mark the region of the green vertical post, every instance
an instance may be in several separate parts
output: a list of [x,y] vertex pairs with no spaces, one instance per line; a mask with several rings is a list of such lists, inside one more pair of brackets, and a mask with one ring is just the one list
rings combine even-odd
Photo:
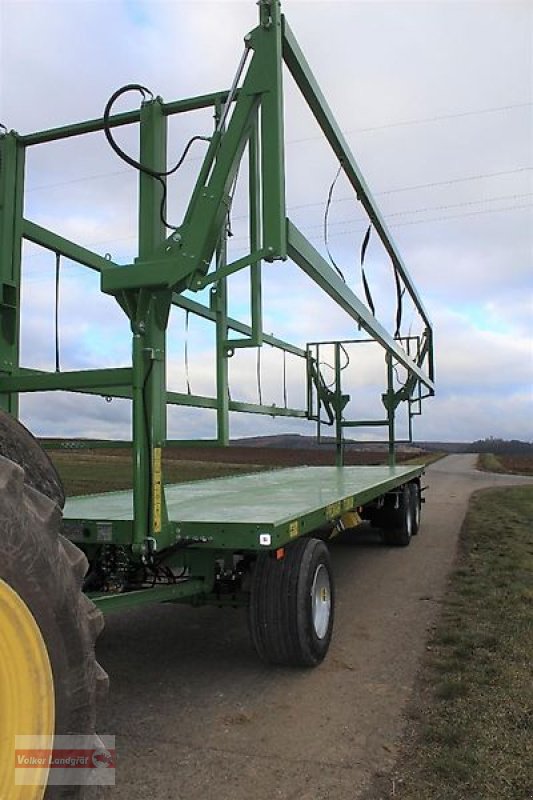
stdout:
[[[261,246],[261,191],[260,158],[258,128],[257,117],[252,126],[249,143],[249,210],[250,218],[249,222],[250,252],[255,253]],[[262,317],[261,261],[251,264],[250,275],[252,343],[255,346],[262,346],[262,332],[263,328]]]
[[229,409],[228,346],[227,284],[227,280],[223,277],[211,291],[211,308],[215,311],[216,317],[216,374],[217,396],[217,438],[218,444],[226,446],[229,442]]
[[[135,316],[132,320],[133,342],[132,352],[134,380],[133,394],[134,510],[134,540],[137,545],[142,544],[148,536],[156,539],[163,531],[166,520],[162,472],[162,452],[166,439],[166,332],[172,294],[171,290],[140,289],[136,294]],[[149,259],[165,237],[166,231],[161,212],[162,184],[153,177],[141,172],[139,187],[139,232],[138,251],[140,259]],[[166,119],[163,114],[161,101],[157,99],[142,105],[140,117],[140,162],[155,170],[166,171]]]
[[[216,341],[216,376],[217,398],[217,443],[223,446],[229,445],[229,399],[228,330],[227,278],[221,278],[211,290],[210,301],[212,310],[216,313],[215,329]],[[221,227],[222,234],[217,246],[216,257],[217,268],[224,266],[227,262],[226,224]],[[222,112],[221,104],[217,103],[215,107],[215,128],[218,128]]]
[[339,342],[335,342],[334,349],[335,389],[335,422],[336,444],[336,466],[343,466],[344,460],[344,442],[342,420],[343,412],[342,391],[341,380],[342,382],[341,359],[341,347]]
[[264,82],[261,103],[261,141],[263,212],[263,242],[274,258],[287,258],[286,226],[284,133],[283,116],[283,43],[282,20],[279,0],[260,0],[260,29],[255,32],[256,58],[260,59],[259,73],[263,76]]
[[[19,367],[20,299],[23,200],[25,149],[19,142],[16,133],[11,133],[0,136],[0,350],[1,354],[0,371],[0,387],[2,374],[10,374]],[[0,392],[0,407],[14,416],[18,416],[18,392]]]
[[394,384],[393,357],[391,353],[387,351],[385,356],[386,360],[387,376],[387,401],[386,405],[388,424],[388,463],[390,467],[394,467],[396,463],[395,444],[395,407]]

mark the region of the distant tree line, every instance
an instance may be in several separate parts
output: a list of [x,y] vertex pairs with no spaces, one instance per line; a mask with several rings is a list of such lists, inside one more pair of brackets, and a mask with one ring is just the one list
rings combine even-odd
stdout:
[[468,448],[469,452],[484,453],[491,453],[495,454],[504,453],[524,454],[533,453],[533,443],[516,440],[506,440],[498,438],[490,437],[485,439],[474,441]]

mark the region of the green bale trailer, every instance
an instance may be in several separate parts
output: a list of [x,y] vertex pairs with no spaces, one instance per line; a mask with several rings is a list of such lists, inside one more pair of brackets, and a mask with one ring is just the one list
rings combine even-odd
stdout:
[[[0,795],[14,800],[64,797],[65,788],[48,785],[45,767],[36,787],[13,785],[12,742],[20,732],[53,736],[94,733],[96,699],[106,691],[107,678],[94,659],[94,642],[102,627],[102,614],[156,602],[247,606],[251,639],[261,659],[274,664],[313,667],[325,658],[333,631],[335,590],[326,541],[364,521],[381,530],[385,544],[406,547],[419,528],[423,467],[395,465],[395,423],[398,407],[406,408],[411,440],[413,418],[421,413],[422,401],[434,392],[432,328],[421,300],[347,144],[276,0],[259,0],[259,25],[244,37],[244,52],[230,89],[167,103],[136,83],[120,88],[110,99],[101,118],[27,135],[8,130],[0,136],[0,453],[0,679],[1,732]],[[395,334],[377,320],[372,305],[359,299],[335,264],[330,264],[287,217],[285,186],[283,68],[291,74],[393,265],[399,304]],[[99,132],[139,176],[138,251],[134,263],[120,264],[25,218],[25,154],[29,148]],[[74,370],[44,371],[22,366],[19,358],[22,246],[25,240],[47,250],[56,258],[58,284],[62,258],[100,273],[101,290],[118,302],[131,335],[131,363],[119,368]],[[212,409],[216,416],[216,445],[228,445],[230,413],[238,412],[302,419],[333,429],[336,443],[335,464],[329,467],[302,467],[165,487],[161,456],[167,444],[167,410],[172,405]],[[19,393],[65,391],[132,401],[133,490],[65,499],[61,484],[45,453],[17,421]],[[262,282],[272,263],[292,260],[354,323],[355,339],[297,345],[264,332]],[[229,362],[242,347],[259,352],[264,345],[303,360],[306,378],[305,405],[297,408],[236,401],[229,392]],[[174,306],[213,324],[216,344],[216,392],[213,397],[167,390],[167,336],[170,311]],[[377,343],[383,349],[386,380],[382,419],[348,419],[342,356],[361,341]],[[197,139],[205,140],[206,151],[182,223],[171,227],[166,216],[167,181]],[[345,432],[372,425],[384,428],[389,436],[387,467],[343,466]],[[214,127],[208,136],[193,136],[176,167],[168,169],[169,118],[202,108],[213,109]],[[229,258],[228,220],[239,169],[244,161],[248,175],[248,241],[237,258]],[[250,287],[250,323],[231,318],[228,311],[229,277],[247,270]],[[137,161],[114,140],[117,127],[138,125],[141,150]],[[419,335],[402,335],[400,305],[406,295],[421,321]],[[115,100],[130,91],[142,94],[141,108],[114,114]],[[327,347],[332,355],[332,383],[323,378],[322,355]],[[71,787],[69,796],[82,797],[84,787]]]

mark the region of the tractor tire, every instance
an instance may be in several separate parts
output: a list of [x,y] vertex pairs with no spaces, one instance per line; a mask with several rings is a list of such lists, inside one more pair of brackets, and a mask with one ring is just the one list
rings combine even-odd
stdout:
[[27,485],[34,488],[54,501],[62,509],[65,503],[65,495],[61,480],[51,460],[27,428],[5,411],[0,410],[0,455],[1,455],[19,465],[24,471],[24,480]]
[[85,796],[85,786],[15,786],[13,739],[20,734],[49,735],[93,735],[95,731],[96,701],[107,691],[107,675],[95,660],[95,641],[103,626],[103,615],[81,592],[82,582],[87,569],[87,561],[81,550],[59,534],[61,512],[56,502],[26,482],[24,468],[0,456],[0,705],[2,709],[2,737],[5,745],[0,754],[0,797],[13,800],[79,800]]
[[301,667],[314,667],[323,660],[328,650],[332,634],[334,617],[334,589],[328,549],[323,541],[313,538],[302,538],[286,548],[284,557],[278,560],[272,553],[263,553],[257,558],[252,577],[249,613],[249,627],[252,641],[259,656],[265,663]]

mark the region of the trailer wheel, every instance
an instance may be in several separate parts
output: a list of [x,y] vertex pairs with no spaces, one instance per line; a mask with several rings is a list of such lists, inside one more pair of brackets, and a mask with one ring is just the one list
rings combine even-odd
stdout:
[[334,615],[334,588],[328,549],[324,543],[317,539],[300,539],[286,549],[284,557],[278,560],[270,553],[261,554],[257,559],[252,579],[249,613],[249,624],[252,640],[259,657],[267,663],[303,667],[314,667],[322,661],[328,650],[332,634]]
[[107,676],[95,660],[94,643],[103,626],[102,614],[80,591],[88,562],[80,549],[59,534],[61,514],[57,504],[24,481],[24,470],[10,460],[0,457],[0,700],[3,746],[0,753],[0,796],[14,800],[78,800],[84,796],[84,787],[71,786],[46,786],[48,770],[43,768],[41,778],[44,786],[18,786],[14,784],[14,744],[16,735],[95,734],[96,699],[107,691]]
[[421,510],[421,494],[419,482],[415,481],[409,484],[409,486],[411,493],[411,500],[413,508],[413,518],[412,537],[418,534],[420,528]]
[[383,540],[387,545],[404,547],[409,545],[414,531],[415,519],[414,497],[409,484],[405,484],[401,489],[399,499],[398,508],[390,508],[385,510],[386,512],[382,520],[382,530]]

